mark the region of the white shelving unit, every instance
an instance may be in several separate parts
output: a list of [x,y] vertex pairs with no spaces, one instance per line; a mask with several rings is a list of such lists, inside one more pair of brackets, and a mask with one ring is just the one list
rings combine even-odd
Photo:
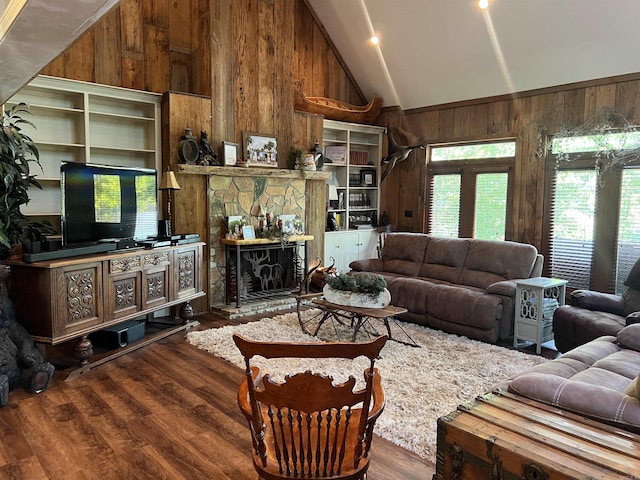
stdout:
[[34,188],[29,190],[30,201],[22,210],[24,214],[35,218],[49,220],[52,225],[59,227],[61,211],[60,180],[60,163],[70,161],[129,167],[140,167],[151,168],[161,171],[161,95],[152,93],[46,76],[38,76],[11,98],[5,105],[7,109],[21,102],[27,103],[31,113],[23,117],[34,124],[35,128],[25,124],[22,130],[33,139],[39,151],[42,173],[33,163],[31,172],[42,185],[42,191]]
[[328,120],[324,120],[323,129],[323,144],[325,159],[323,170],[331,172],[333,177],[328,181],[328,195],[333,192],[338,198],[333,200],[330,195],[328,212],[336,218],[340,230],[325,233],[325,264],[330,265],[332,256],[336,261],[336,268],[340,271],[346,271],[350,262],[357,259],[376,257],[377,235],[375,228],[379,220],[380,208],[380,163],[382,152],[382,142],[385,129],[381,127]]

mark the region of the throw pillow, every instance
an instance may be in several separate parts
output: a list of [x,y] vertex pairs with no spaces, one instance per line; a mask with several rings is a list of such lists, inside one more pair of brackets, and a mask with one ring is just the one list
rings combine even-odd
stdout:
[[640,324],[633,324],[623,328],[623,329],[619,331],[616,338],[619,345],[625,348],[632,349],[630,350],[640,351]]
[[626,395],[635,397],[640,399],[640,382],[638,381],[638,377],[635,377],[630,383],[624,391]]

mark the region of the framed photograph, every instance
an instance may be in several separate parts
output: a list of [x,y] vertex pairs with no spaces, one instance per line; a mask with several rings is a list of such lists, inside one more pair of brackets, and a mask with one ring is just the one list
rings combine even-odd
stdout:
[[243,132],[243,149],[244,161],[251,167],[265,167],[278,168],[277,155],[277,141],[276,137],[264,134]]
[[338,145],[336,146],[327,146],[325,149],[325,163],[331,163],[337,165],[346,165],[347,149],[346,145]]
[[360,173],[360,185],[368,187],[376,187],[376,170],[369,170],[363,169]]
[[227,222],[227,231],[231,238],[239,238],[242,233],[242,228],[244,224],[244,217],[239,215],[234,216],[229,216]]
[[223,163],[224,166],[234,166],[237,164],[239,151],[239,144],[236,143],[223,141],[222,143],[223,157],[224,162]]
[[282,221],[282,227],[281,229],[283,233],[294,233],[295,231],[295,224],[294,226],[295,219],[295,215],[292,215],[287,214],[283,215],[279,215],[278,219]]
[[248,240],[252,240],[256,238],[255,233],[254,227],[251,225],[246,225],[242,227],[242,229],[243,239]]

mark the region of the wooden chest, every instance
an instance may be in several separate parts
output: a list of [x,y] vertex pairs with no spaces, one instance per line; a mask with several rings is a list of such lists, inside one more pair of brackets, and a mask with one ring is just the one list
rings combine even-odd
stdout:
[[438,419],[436,471],[432,480],[481,479],[503,480],[614,479],[640,479],[640,436],[574,415],[552,407],[504,392],[496,392],[478,397],[474,402],[461,406],[454,412]]

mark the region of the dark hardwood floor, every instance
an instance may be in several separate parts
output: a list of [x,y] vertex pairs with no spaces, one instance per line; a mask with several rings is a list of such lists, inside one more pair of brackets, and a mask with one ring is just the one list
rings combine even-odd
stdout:
[[[58,373],[47,391],[39,395],[32,395],[21,389],[11,392],[9,405],[0,410],[0,479],[106,480],[111,479],[257,479],[250,460],[250,435],[236,403],[236,392],[243,371],[221,359],[189,345],[181,332],[100,366],[72,380],[62,381]],[[408,451],[378,437],[373,442],[369,480],[410,479],[430,479],[434,471],[433,465]],[[197,316],[201,324],[198,328],[218,327],[230,322],[211,314]]]

